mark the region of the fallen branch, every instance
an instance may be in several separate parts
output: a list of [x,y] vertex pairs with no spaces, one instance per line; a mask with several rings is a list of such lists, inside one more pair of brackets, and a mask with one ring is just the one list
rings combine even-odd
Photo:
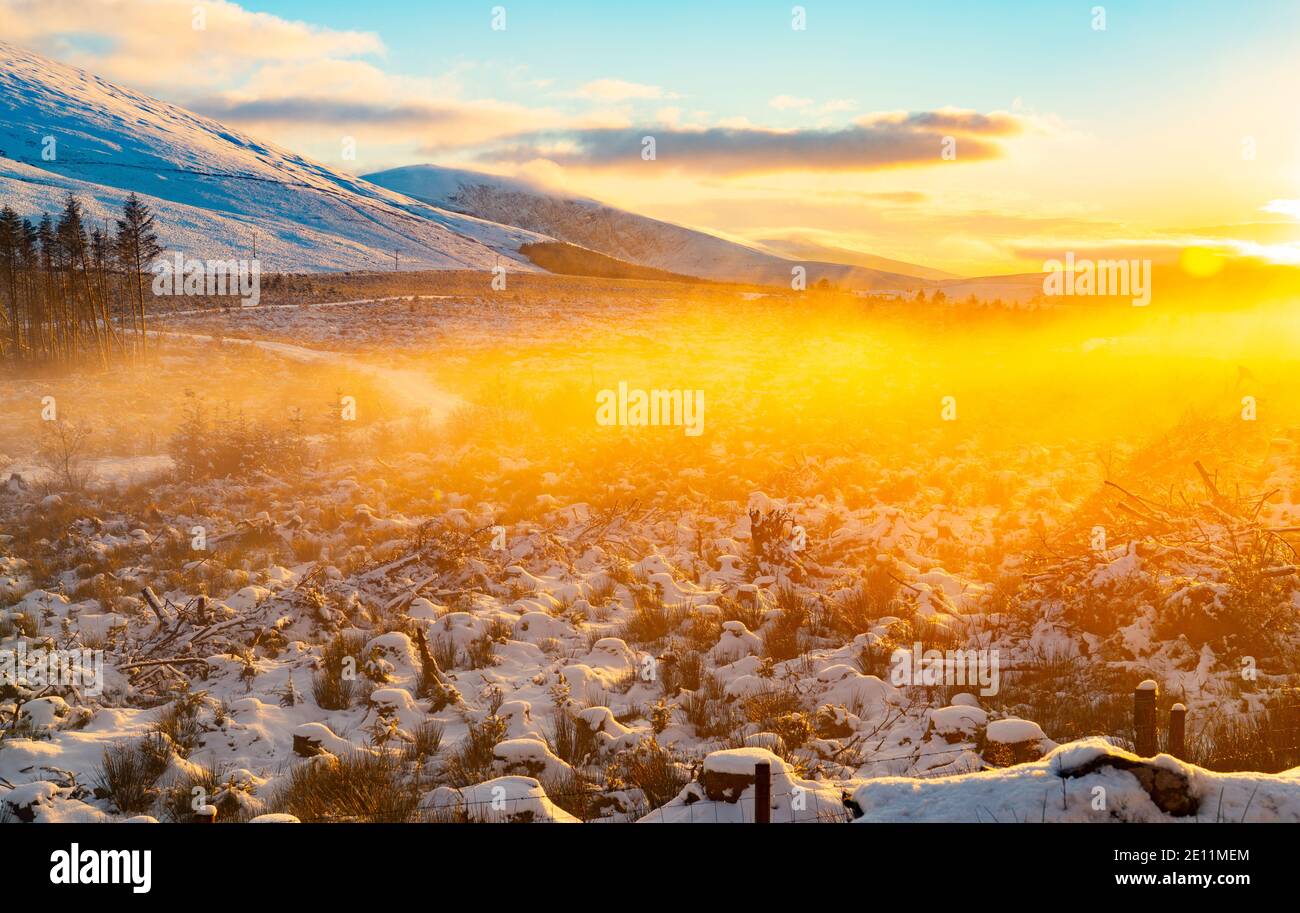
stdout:
[[166,624],[163,614],[163,605],[151,587],[146,586],[142,589],[141,594],[144,600],[156,617],[160,625]]
[[415,598],[421,589],[433,582],[441,575],[437,571],[434,574],[415,584],[406,591],[389,601],[383,608],[387,611],[403,606]]
[[147,667],[201,663],[206,664],[208,659],[201,657],[173,657],[169,658],[138,661],[120,666],[119,669],[126,671],[131,671]]
[[1207,490],[1215,502],[1221,501],[1222,497],[1215,483],[1200,461],[1196,460],[1193,464],[1200,476]]

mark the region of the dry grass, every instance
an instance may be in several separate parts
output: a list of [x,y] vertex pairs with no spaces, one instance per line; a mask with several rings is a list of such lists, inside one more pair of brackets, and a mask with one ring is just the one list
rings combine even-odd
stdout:
[[359,673],[360,654],[366,644],[360,637],[348,637],[339,633],[322,650],[319,670],[313,678],[312,689],[316,704],[325,710],[344,710],[350,708],[361,692],[359,683],[353,676]]
[[171,757],[171,748],[164,736],[156,734],[138,741],[111,745],[105,750],[100,768],[95,777],[96,792],[109,800],[119,813],[132,815],[149,813],[159,797],[158,781],[167,768]]
[[479,721],[469,723],[466,737],[456,746],[447,762],[445,774],[448,784],[458,788],[470,786],[484,781],[492,776],[492,768],[495,747],[506,737],[506,722],[494,713]]
[[327,822],[400,823],[414,820],[421,794],[409,781],[401,761],[392,755],[359,752],[340,758],[326,755],[294,764],[270,804],[275,811],[291,814],[306,823]]
[[639,587],[634,590],[634,605],[632,613],[618,635],[628,643],[647,646],[661,644],[679,628],[688,615],[688,610],[681,606],[665,605],[662,598],[655,589]]
[[[1300,766],[1300,703],[1288,705],[1284,704],[1239,718],[1225,717],[1199,722],[1191,719],[1192,734],[1186,740],[1185,760],[1214,771],[1259,771],[1267,773],[1278,773]],[[1162,742],[1168,734],[1162,732]]]

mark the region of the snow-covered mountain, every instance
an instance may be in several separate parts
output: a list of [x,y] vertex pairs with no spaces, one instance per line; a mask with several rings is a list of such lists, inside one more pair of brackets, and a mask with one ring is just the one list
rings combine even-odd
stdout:
[[926,288],[936,283],[913,275],[826,261],[793,259],[695,230],[611,207],[593,200],[554,194],[518,180],[432,165],[414,165],[366,175],[368,181],[432,205],[537,232],[635,264],[713,280],[789,286],[793,266],[804,265],[810,285],[823,279],[840,286],[861,290]]
[[958,280],[960,276],[926,266],[888,258],[821,242],[807,233],[792,229],[778,237],[770,237],[753,242],[764,249],[783,257],[799,261],[810,260],[838,263],[939,281]]
[[70,191],[83,202],[88,219],[101,224],[117,215],[128,193],[139,193],[154,211],[164,248],[206,258],[259,257],[264,271],[400,269],[540,269],[539,262],[559,272],[656,278],[669,274],[788,287],[794,266],[805,266],[809,285],[822,280],[857,290],[907,290],[940,284],[935,278],[814,259],[798,259],[604,205],[596,201],[557,195],[521,181],[431,165],[409,166],[362,177],[347,174],[173,105],[116,85],[79,69],[0,41],[0,199],[28,218],[58,210]]
[[69,190],[85,203],[89,217],[101,221],[116,215],[129,191],[139,193],[155,212],[163,245],[197,257],[248,257],[255,246],[266,271],[392,268],[395,250],[400,268],[490,268],[500,262],[509,269],[536,270],[519,249],[521,245],[552,240],[527,231],[427,205],[227,128],[214,121],[0,41],[0,199],[29,217],[58,209]]

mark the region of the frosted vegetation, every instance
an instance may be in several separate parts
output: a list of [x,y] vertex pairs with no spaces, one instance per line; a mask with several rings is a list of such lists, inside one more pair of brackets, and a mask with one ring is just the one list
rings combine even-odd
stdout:
[[[151,307],[147,353],[100,369],[10,371],[0,388],[0,646],[101,647],[107,655],[103,694],[9,686],[0,692],[0,815],[22,820],[191,819],[198,797],[226,822],[279,813],[303,820],[752,821],[754,763],[771,765],[772,820],[1294,820],[1300,817],[1297,738],[1295,533],[1300,504],[1291,330],[1260,337],[1260,313],[1153,314],[906,306],[821,292],[775,294],[731,287],[515,277],[498,293],[485,273],[266,277],[259,309],[203,310],[204,301]],[[619,384],[705,391],[706,433],[597,425],[596,395]],[[895,684],[890,654],[915,646],[999,651],[1000,687]],[[1185,764],[1133,759],[1132,688],[1147,677],[1159,683],[1158,717],[1178,701],[1190,708]],[[1097,784],[1116,798],[1100,811],[1091,802]],[[1242,396],[1258,396],[1258,416],[1243,420]],[[43,397],[57,403],[57,421],[42,421]]]

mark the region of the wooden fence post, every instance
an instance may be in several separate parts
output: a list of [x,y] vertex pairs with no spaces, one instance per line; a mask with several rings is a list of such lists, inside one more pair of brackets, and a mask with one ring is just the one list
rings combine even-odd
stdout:
[[1168,736],[1168,753],[1174,757],[1182,759],[1185,752],[1185,731],[1186,709],[1185,704],[1177,703],[1171,707],[1170,714]]
[[194,812],[192,819],[194,823],[205,823],[209,824],[217,822],[218,809],[214,806],[209,804],[202,804]]
[[770,763],[761,762],[755,764],[755,792],[754,805],[755,823],[771,823],[771,776]]
[[1146,758],[1156,755],[1156,714],[1155,705],[1158,692],[1158,684],[1153,680],[1148,679],[1139,684],[1134,692],[1134,708],[1135,752],[1138,756]]

